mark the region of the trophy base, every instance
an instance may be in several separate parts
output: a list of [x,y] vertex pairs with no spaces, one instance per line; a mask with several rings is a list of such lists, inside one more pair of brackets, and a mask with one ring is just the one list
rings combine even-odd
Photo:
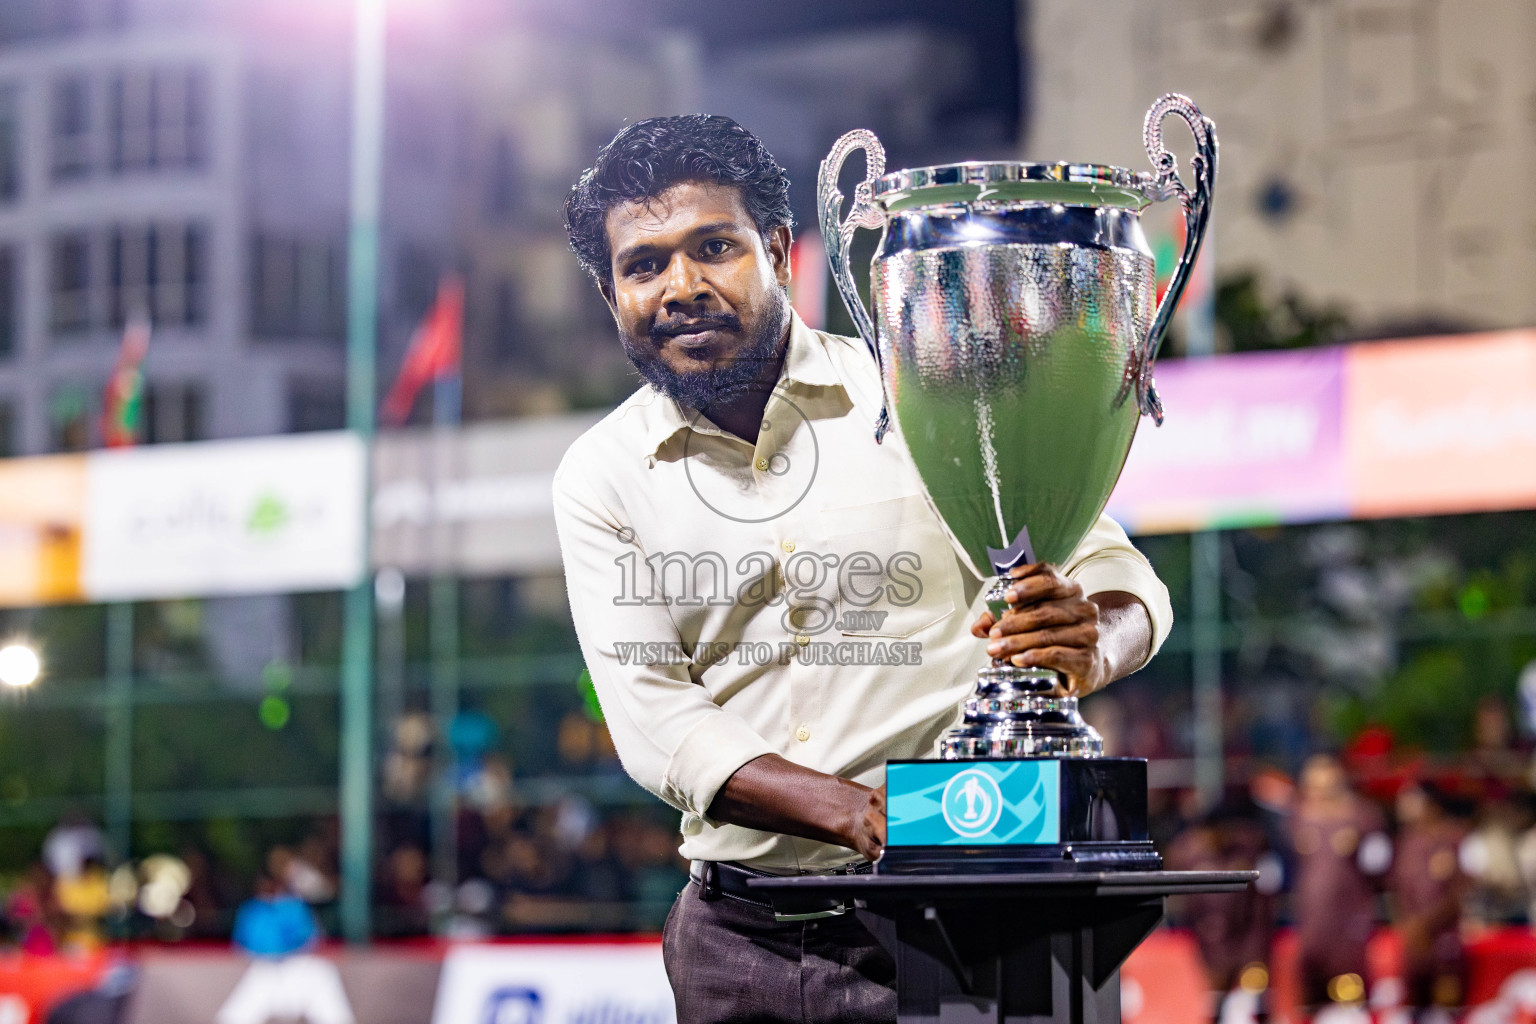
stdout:
[[1008,759],[893,761],[887,765],[887,845],[874,871],[887,874],[1140,871],[1160,869],[1162,860],[1147,835],[1146,760],[1129,758],[1090,758],[1033,757]]
[[946,760],[966,760],[1020,757],[1099,758],[1103,755],[1103,738],[1081,717],[1076,697],[1056,696],[1061,678],[1053,670],[1015,667],[1008,663],[995,661],[979,673],[976,692],[963,704],[963,721],[940,738],[940,757]]

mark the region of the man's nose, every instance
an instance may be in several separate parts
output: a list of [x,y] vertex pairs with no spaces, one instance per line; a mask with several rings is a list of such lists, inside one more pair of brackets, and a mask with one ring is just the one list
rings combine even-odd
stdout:
[[661,299],[664,308],[692,308],[707,302],[712,293],[696,262],[690,259],[684,254],[676,254],[668,264],[665,276],[665,289]]

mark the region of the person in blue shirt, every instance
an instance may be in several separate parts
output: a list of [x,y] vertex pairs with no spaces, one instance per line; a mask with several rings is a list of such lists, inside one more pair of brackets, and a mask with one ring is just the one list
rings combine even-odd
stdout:
[[258,881],[256,895],[242,904],[237,911],[233,932],[234,945],[250,955],[260,957],[281,957],[311,949],[319,943],[320,929],[311,909],[302,899],[286,891],[273,879],[263,875]]

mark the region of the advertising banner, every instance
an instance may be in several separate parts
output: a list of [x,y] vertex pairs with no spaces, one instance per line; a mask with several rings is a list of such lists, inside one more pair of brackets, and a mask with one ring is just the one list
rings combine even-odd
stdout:
[[1360,517],[1377,517],[1536,507],[1536,332],[1520,331],[1407,342],[1374,343],[1347,348],[1346,447],[1351,470],[1350,509]]
[[24,606],[81,600],[80,566],[87,459],[81,454],[0,461],[0,606]]
[[432,1024],[587,1024],[622,1020],[626,1024],[668,1024],[676,1020],[673,998],[663,965],[660,943],[648,942],[614,946],[466,946],[452,949],[445,958]]
[[554,527],[552,487],[554,471],[570,444],[601,417],[598,412],[465,426],[451,430],[409,430],[380,435],[374,447],[373,561],[376,568],[392,567],[407,573],[443,572],[470,575],[508,575],[559,572],[561,561]]
[[85,594],[92,600],[106,600],[346,588],[362,579],[364,447],[355,434],[336,432],[273,438],[145,447],[92,453],[87,466],[82,573]]
[[440,955],[434,950],[357,949],[263,961],[227,950],[181,950],[148,948],[137,953],[138,978],[123,1024],[237,1024],[300,1020],[321,1024],[333,1021],[354,1021],[358,1024],[421,1024],[429,1020],[441,966]]
[[1346,469],[1342,436],[1343,350],[1334,348],[1299,352],[1264,353],[1160,363],[1155,379],[1168,414],[1161,428],[1144,418],[1107,511],[1132,533],[1156,533],[1337,518],[1347,515]]

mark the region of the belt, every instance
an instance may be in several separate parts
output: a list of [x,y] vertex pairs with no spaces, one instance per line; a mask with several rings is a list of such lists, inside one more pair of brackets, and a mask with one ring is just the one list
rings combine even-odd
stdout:
[[[712,900],[724,897],[772,912],[776,921],[787,922],[817,920],[841,915],[854,908],[852,902],[838,897],[811,895],[780,896],[778,907],[760,891],[748,886],[748,879],[779,877],[731,862],[693,861],[690,866],[690,877],[699,887],[699,899]],[[871,873],[873,865],[868,862],[860,862],[841,869],[813,873],[826,875],[865,874]]]

